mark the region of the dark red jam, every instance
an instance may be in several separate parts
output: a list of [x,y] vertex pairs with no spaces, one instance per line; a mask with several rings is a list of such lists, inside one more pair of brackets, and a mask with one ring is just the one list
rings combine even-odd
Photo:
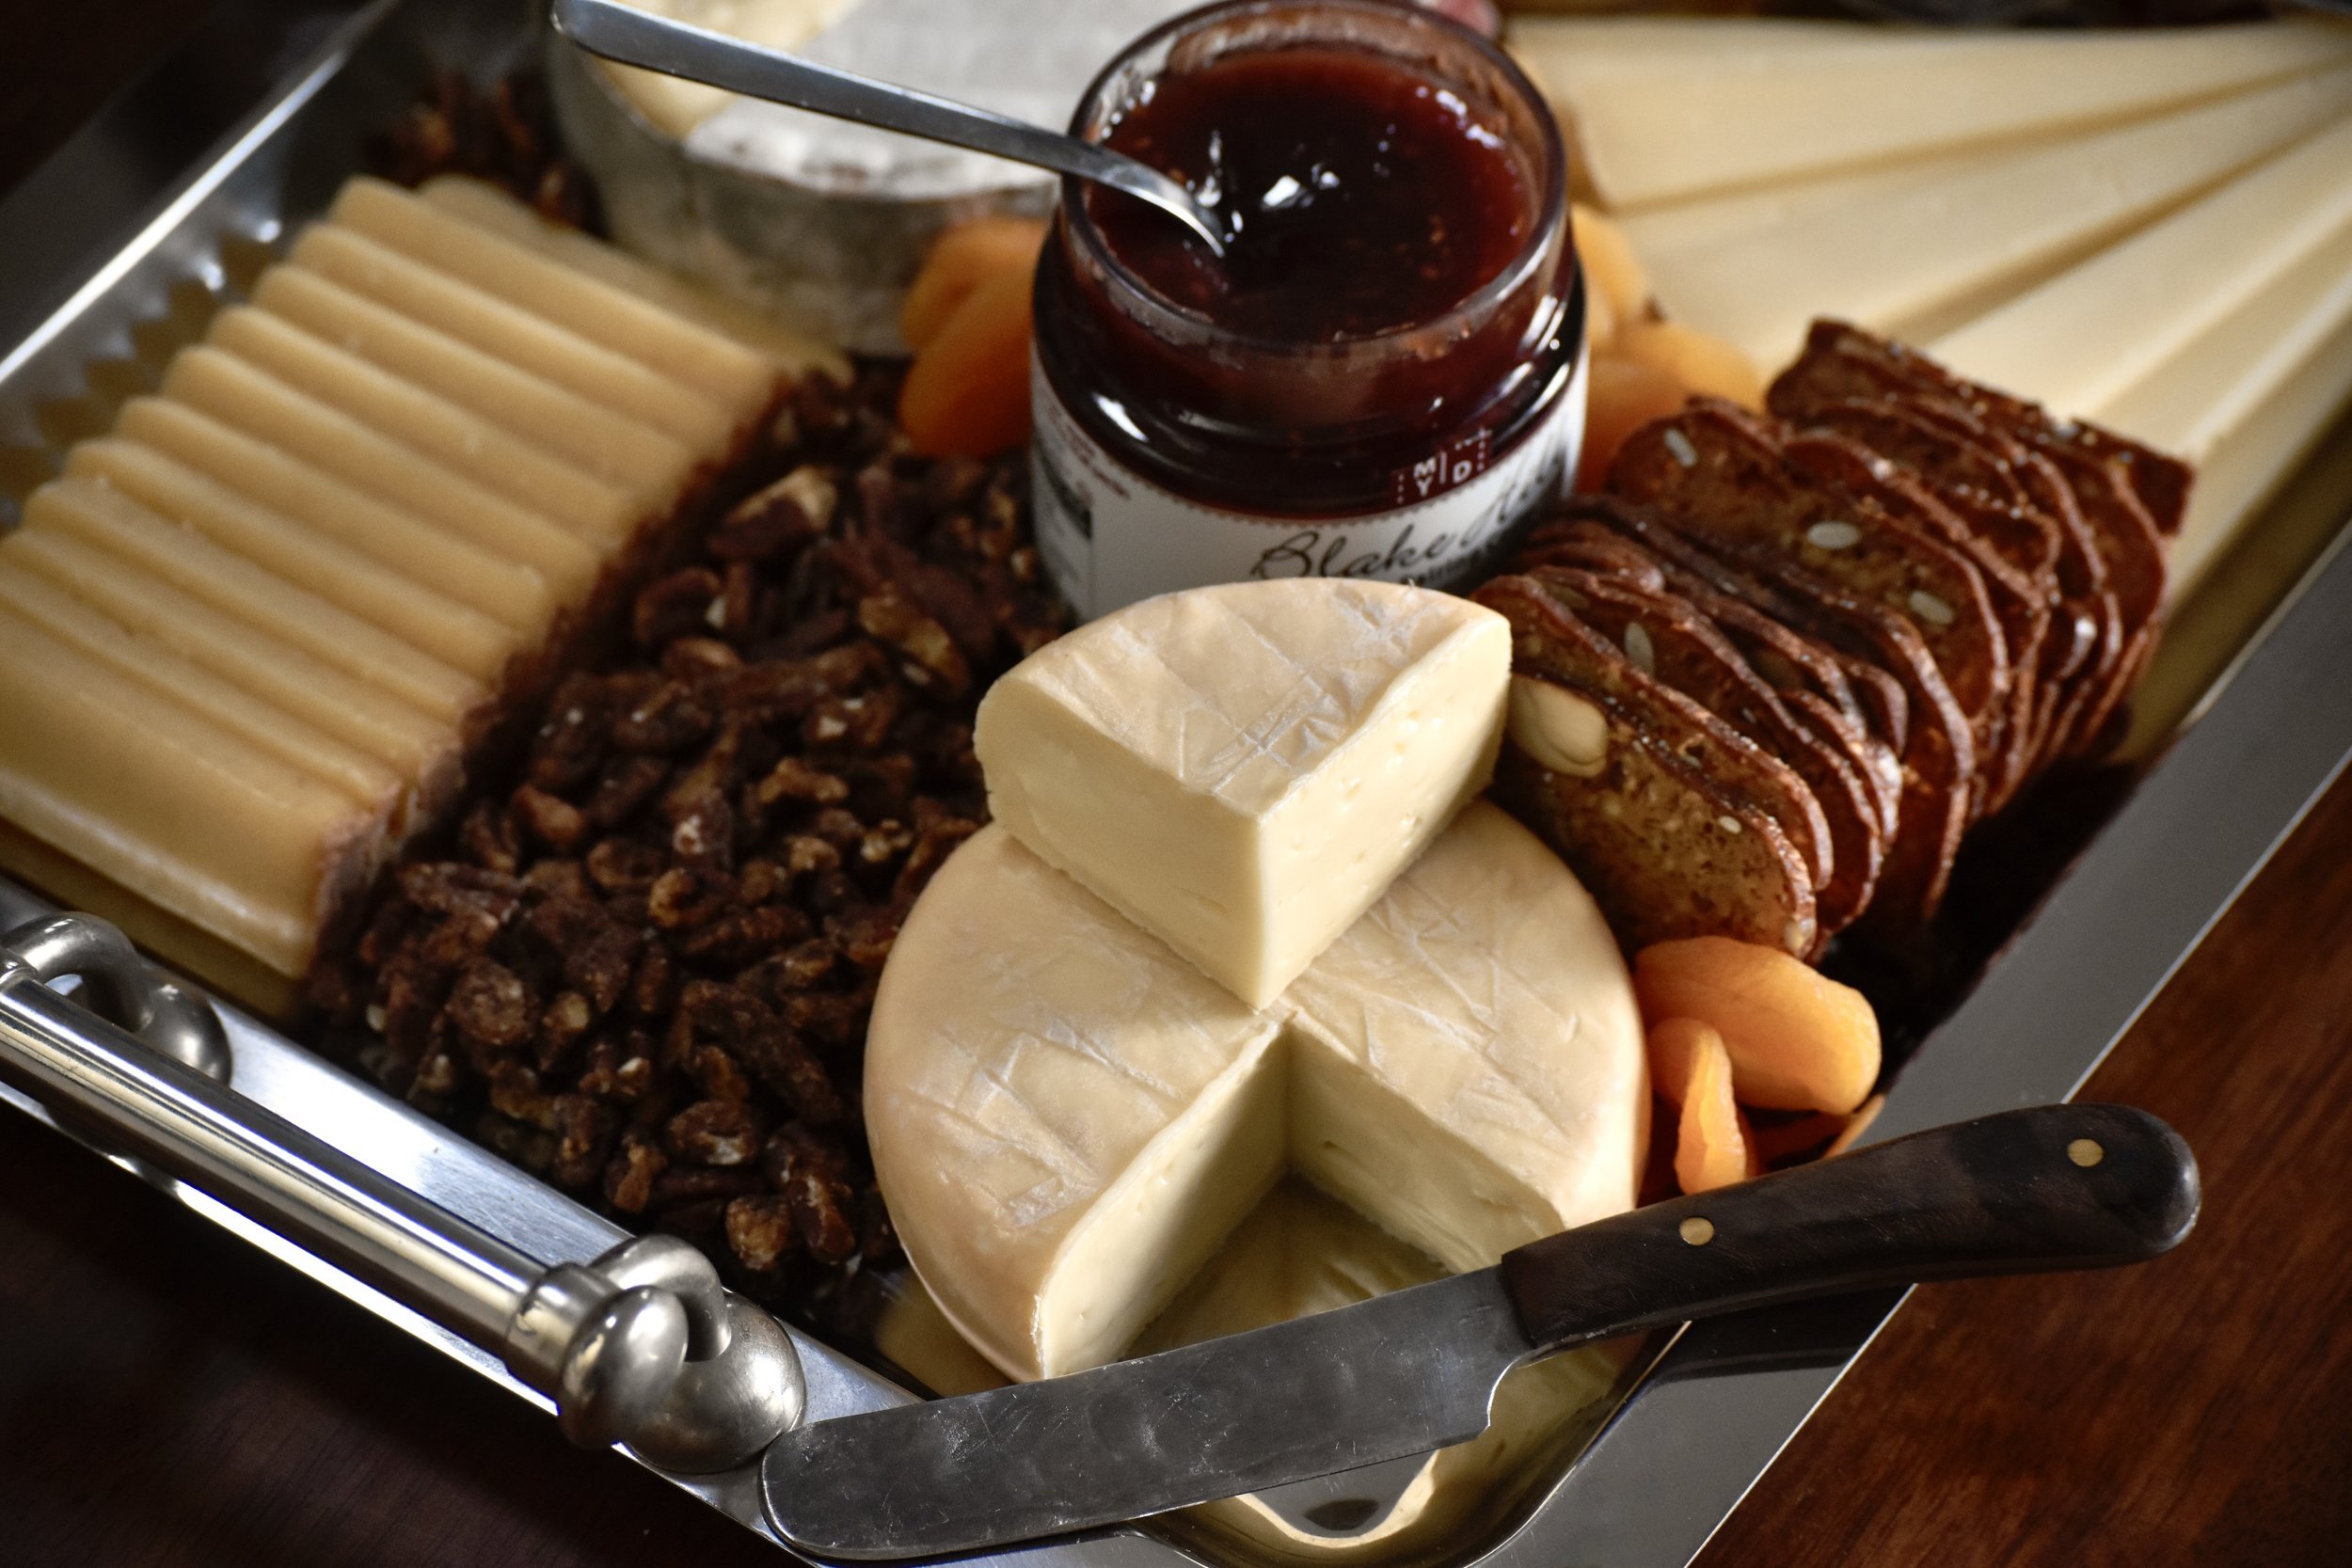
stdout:
[[1445,314],[1503,272],[1524,245],[1542,203],[1503,137],[1446,86],[1388,59],[1355,50],[1302,47],[1227,57],[1197,71],[1164,78],[1113,126],[1106,145],[1180,179],[1218,215],[1228,242],[1221,261],[1190,231],[1147,205],[1104,189],[1089,193],[1089,211],[1110,253],[1162,297],[1250,338],[1324,343],[1416,325]]

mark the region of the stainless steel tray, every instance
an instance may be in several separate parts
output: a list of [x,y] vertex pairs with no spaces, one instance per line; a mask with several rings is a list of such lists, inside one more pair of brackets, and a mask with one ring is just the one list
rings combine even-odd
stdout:
[[[354,9],[317,0],[241,0],[189,40],[147,82],[113,104],[0,209],[0,527],[69,441],[103,429],[293,225],[312,214],[437,67],[486,71],[525,58],[533,27],[529,7],[454,0],[381,0]],[[2352,503],[2352,465],[2338,463],[2298,499],[2307,535],[2335,539],[2201,697],[2186,731],[2144,769],[2087,850],[1899,1074],[1874,1136],[2070,1095],[2344,766],[2352,742],[2352,561],[2339,533]],[[1544,1568],[1575,1561],[1672,1568],[1692,1559],[1901,1300],[1883,1294],[1752,1314],[1689,1329],[1626,1382],[1606,1419],[1455,1562]],[[236,1090],[542,1263],[586,1261],[625,1238],[621,1228],[229,1007]],[[524,1398],[547,1404],[491,1355],[196,1189],[138,1169],[203,1214]],[[1132,1568],[1202,1560],[1204,1547],[1136,1528],[993,1556],[987,1562]],[[820,1419],[912,1397],[859,1361],[796,1332],[808,1384],[808,1419]],[[666,1478],[772,1541],[748,1465],[723,1476]],[[51,910],[38,895],[0,880],[0,931]],[[47,1120],[29,1098],[0,1086],[0,1099]]]

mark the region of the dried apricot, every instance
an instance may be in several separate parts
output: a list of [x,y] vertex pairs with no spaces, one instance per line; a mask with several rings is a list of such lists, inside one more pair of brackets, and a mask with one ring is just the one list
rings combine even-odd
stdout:
[[1711,1045],[1722,1048],[1722,1038],[1711,1026],[1692,1019],[1676,1018],[1661,1021],[1648,1027],[1646,1037],[1648,1063],[1653,1083],[1659,1094],[1677,1105],[1680,1104],[1694,1054]]
[[982,282],[961,302],[911,365],[900,397],[899,420],[916,454],[931,457],[953,455],[986,457],[1025,442],[1030,427],[1029,358],[1032,270],[1026,267],[996,274]]
[[1588,408],[1584,442],[1579,463],[1577,489],[1597,491],[1617,451],[1633,431],[1645,424],[1679,412],[1688,399],[1686,389],[1673,377],[1652,366],[1632,361],[1607,352],[1595,352],[1589,365]]
[[1657,942],[1636,955],[1634,981],[1645,1020],[1692,1019],[1709,1024],[1720,1034],[1731,1061],[1740,1101],[1769,1109],[1851,1112],[1867,1096],[1880,1069],[1881,1045],[1878,1022],[1867,999],[1780,950],[1715,935]]
[[1749,1180],[1757,1173],[1753,1140],[1734,1098],[1734,1069],[1723,1041],[1710,1031],[1694,1038],[1681,1084],[1681,1105],[1675,1166],[1677,1180],[1684,1194],[1698,1193]]
[[900,335],[913,352],[920,354],[962,303],[982,282],[1009,271],[1030,271],[1037,261],[1046,230],[1043,220],[1001,216],[973,219],[944,230],[931,247],[908,292],[900,314]]
[[1678,322],[1639,321],[1626,324],[1612,341],[1611,351],[1615,356],[1651,366],[1672,377],[1690,393],[1724,398],[1751,409],[1762,409],[1766,379],[1742,352],[1730,343]]

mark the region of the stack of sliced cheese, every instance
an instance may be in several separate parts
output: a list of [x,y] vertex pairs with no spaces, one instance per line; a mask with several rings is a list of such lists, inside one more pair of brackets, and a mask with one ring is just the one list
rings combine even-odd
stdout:
[[71,449],[61,475],[28,497],[21,528],[0,543],[0,816],[46,850],[76,862],[284,978],[304,974],[323,928],[403,843],[456,798],[469,752],[512,697],[537,681],[611,575],[744,442],[806,351],[787,357],[689,309],[618,253],[547,225],[487,187],[447,182],[421,195],[359,179],[199,344],[173,359],[156,394],[129,401],[110,433]]
[[2201,473],[2190,517],[2171,553],[2174,595],[2193,588],[2239,522],[2301,458],[2352,393],[2352,24],[2305,18],[2210,27],[2115,32],[1945,32],[1799,20],[1518,20],[1512,43],[1553,96],[1589,192],[1622,220],[1668,314],[1734,341],[1769,371],[1792,357],[1812,317],[1833,315],[1913,342],[1964,374],[2114,427],[2195,463]]
[[1589,896],[1541,843],[1475,796],[1497,755],[1511,648],[1502,618],[1450,595],[1396,585],[1312,579],[1222,586],[1142,602],[1057,641],[999,682],[981,707],[977,738],[997,819],[949,859],[911,913],[883,974],[868,1038],[865,1103],[876,1170],[912,1261],[950,1322],[1004,1372],[1022,1379],[1074,1371],[1120,1356],[1289,1167],[1452,1270],[1487,1265],[1511,1247],[1631,1205],[1647,1104],[1639,1021],[1620,955]]

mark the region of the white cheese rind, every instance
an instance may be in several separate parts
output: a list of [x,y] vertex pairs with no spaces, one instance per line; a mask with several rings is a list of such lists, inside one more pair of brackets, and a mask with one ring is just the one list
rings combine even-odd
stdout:
[[975,736],[995,816],[1038,855],[1076,879],[1254,1006],[1268,1004],[1367,907],[1489,777],[1499,740],[1509,658],[1508,624],[1491,611],[1453,596],[1401,585],[1299,579],[1223,585],[1142,601],[1051,643],[998,682],[980,706]]
[[870,1028],[864,1101],[877,1172],[912,1260],[947,1316],[977,1348],[1014,1377],[1056,1375],[1112,1359],[1206,1259],[1285,1164],[1330,1185],[1368,1217],[1457,1269],[1489,1264],[1507,1247],[1630,1206],[1648,1107],[1639,1020],[1622,962],[1592,900],[1549,850],[1495,807],[1473,804],[1374,909],[1269,1008],[1252,1011],[993,825],[958,850],[915,905],[884,972]]

